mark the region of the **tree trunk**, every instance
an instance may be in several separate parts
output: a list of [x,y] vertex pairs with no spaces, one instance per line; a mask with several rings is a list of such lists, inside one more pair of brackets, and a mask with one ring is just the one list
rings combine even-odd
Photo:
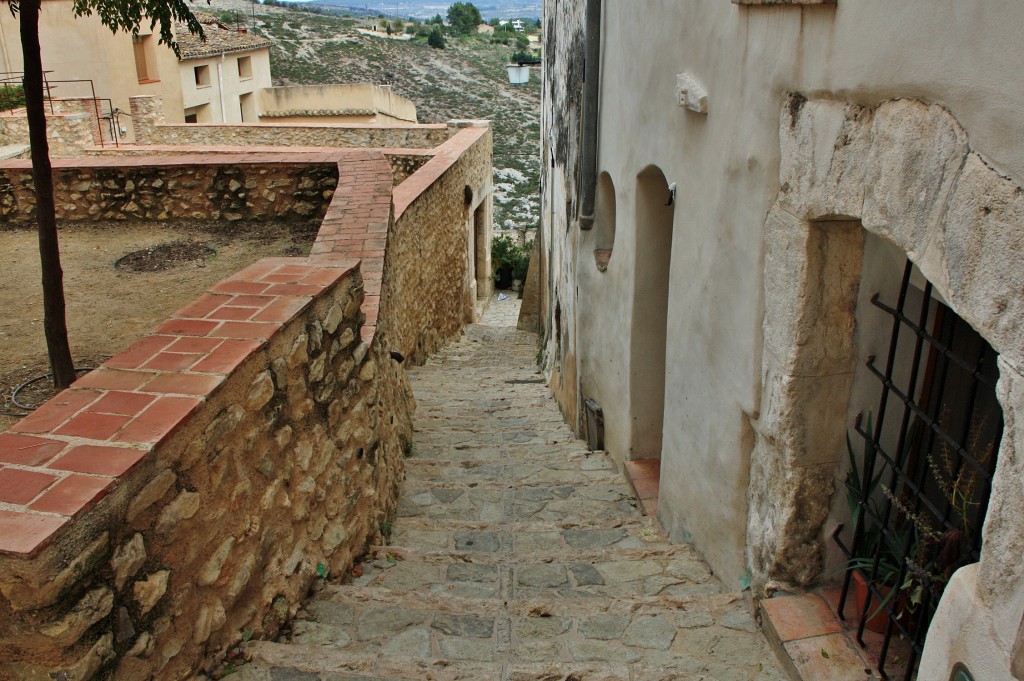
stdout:
[[31,148],[32,171],[36,200],[36,208],[43,290],[44,328],[50,365],[55,387],[62,389],[71,385],[76,378],[67,335],[62,271],[59,254],[52,171],[49,157],[44,106],[44,86],[39,37],[40,0],[21,0],[20,5],[20,31],[24,62],[24,87]]

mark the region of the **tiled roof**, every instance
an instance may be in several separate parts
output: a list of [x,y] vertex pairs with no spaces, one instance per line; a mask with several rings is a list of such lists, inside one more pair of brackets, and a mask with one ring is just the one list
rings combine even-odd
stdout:
[[182,60],[201,58],[222,54],[268,48],[273,44],[271,40],[246,32],[231,29],[222,24],[212,15],[202,12],[193,12],[202,25],[207,40],[203,41],[197,36],[190,34],[184,24],[178,24],[176,34]]

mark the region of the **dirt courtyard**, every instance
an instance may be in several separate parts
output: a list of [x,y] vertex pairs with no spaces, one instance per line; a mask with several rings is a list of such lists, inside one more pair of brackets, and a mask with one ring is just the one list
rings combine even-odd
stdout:
[[[211,285],[265,256],[306,256],[315,237],[316,225],[299,223],[229,223],[215,222],[137,223],[115,222],[63,227],[59,234],[70,343],[76,366],[93,366],[132,343],[169,315],[203,293]],[[33,229],[0,229],[0,251],[6,258],[0,277],[0,432],[17,422],[10,400],[12,390],[28,378],[49,372],[42,322],[42,294],[37,235]],[[199,257],[178,253],[163,258],[160,251],[146,251],[165,244],[187,244]],[[114,265],[121,257],[143,250],[129,261],[162,271],[124,271]]]

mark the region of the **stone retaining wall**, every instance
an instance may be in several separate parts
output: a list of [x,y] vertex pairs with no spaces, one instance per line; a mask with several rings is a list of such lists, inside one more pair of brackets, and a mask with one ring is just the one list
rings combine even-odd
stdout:
[[130,97],[136,144],[178,145],[183,146],[202,145],[237,145],[248,146],[271,145],[380,148],[433,148],[448,139],[449,130],[445,124],[417,124],[390,126],[367,124],[278,124],[263,122],[254,124],[169,124],[164,121],[161,98],[153,96]]
[[0,512],[0,678],[29,679],[67,678],[180,679],[249,633],[271,636],[296,609],[317,574],[344,569],[394,508],[404,449],[411,438],[411,398],[405,376],[380,345],[370,346],[360,339],[362,280],[354,261],[267,258],[231,277],[0,437],[0,461],[26,479],[24,509]]
[[[95,137],[95,117],[83,112],[65,113],[58,113],[47,114],[47,135],[50,157],[54,159],[81,155],[83,149],[97,143]],[[10,144],[28,144],[29,139],[28,123],[24,109],[0,114],[0,146]]]
[[[486,230],[479,236],[485,243],[480,250],[490,255],[491,167],[491,131],[489,127],[468,127],[436,150],[435,156],[395,189],[395,228],[389,239],[385,272],[381,324],[393,346],[413,362],[421,362],[459,332],[466,321],[472,321],[474,298],[473,273],[469,270],[473,241],[473,211],[481,205],[487,213]],[[489,282],[490,261],[483,265]],[[416,295],[402,295],[413,290]],[[460,295],[447,295],[456,290]]]
[[[91,185],[106,171],[96,192],[134,193],[147,173],[201,172],[204,179],[229,168],[307,178],[310,169],[332,169],[335,185],[309,258],[265,258],[220,284],[0,436],[0,628],[0,679],[51,681],[58,679],[177,680],[206,669],[244,636],[271,637],[293,615],[316,575],[344,571],[393,511],[411,431],[412,395],[404,372],[388,352],[396,349],[418,359],[461,331],[467,292],[467,231],[474,208],[490,206],[491,135],[487,126],[461,130],[394,192],[392,169],[382,151],[356,150],[297,155],[258,153],[179,158],[90,158],[58,168]],[[199,181],[174,193],[182,203],[219,197]],[[0,162],[12,197],[28,164]],[[266,210],[286,210],[283,198]],[[82,220],[89,211],[67,211]]]
[[[132,158],[79,159],[53,162],[57,216],[59,220],[124,220],[223,219],[227,220],[287,218],[315,220],[324,215],[338,181],[338,163],[301,161],[299,155],[267,157],[256,165],[251,157],[237,155],[208,158],[191,156],[154,159]],[[34,224],[35,198],[30,163],[23,161],[4,164],[0,171],[0,219],[7,225]]]

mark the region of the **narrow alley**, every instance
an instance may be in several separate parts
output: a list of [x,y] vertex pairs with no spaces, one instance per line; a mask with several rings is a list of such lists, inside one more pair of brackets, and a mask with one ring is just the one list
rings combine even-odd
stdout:
[[611,460],[586,448],[565,425],[536,368],[537,336],[515,329],[519,301],[493,301],[485,319],[411,375],[417,401],[416,438],[389,547],[366,559],[361,576],[348,584],[323,587],[295,624],[289,641],[248,643],[252,661],[232,677],[244,681],[368,681],[372,679],[493,680],[561,679],[598,680],[713,679],[719,681],[779,681],[786,678],[738,593],[725,593],[698,554],[689,546],[669,544],[651,518],[645,517]]

